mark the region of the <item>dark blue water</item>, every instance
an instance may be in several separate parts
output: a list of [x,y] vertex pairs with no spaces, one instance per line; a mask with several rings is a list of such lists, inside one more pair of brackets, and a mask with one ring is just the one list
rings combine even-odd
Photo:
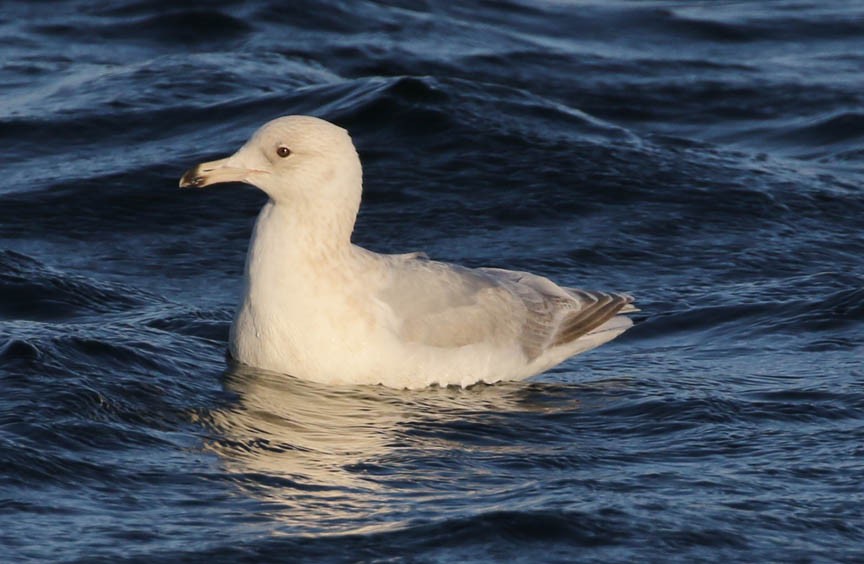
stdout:
[[[37,2],[6,0],[0,14],[0,561],[174,562],[333,561],[861,562],[864,549],[864,4],[853,0],[748,2],[344,1],[171,3],[163,0]],[[256,127],[273,118],[294,112],[318,115],[350,128],[365,164],[365,199],[354,240],[382,253],[424,250],[437,259],[539,272],[567,285],[631,292],[643,310],[637,326],[616,341],[524,383],[406,392],[375,387],[329,388],[226,364],[224,354],[248,237],[263,195],[239,184],[181,193],[176,180],[189,165],[234,151]]]

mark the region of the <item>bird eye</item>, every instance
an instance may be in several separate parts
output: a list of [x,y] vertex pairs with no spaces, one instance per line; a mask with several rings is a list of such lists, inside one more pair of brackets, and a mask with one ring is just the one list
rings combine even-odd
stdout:
[[291,154],[291,150],[287,147],[283,146],[279,146],[281,147],[278,147],[276,153],[277,151],[278,156],[283,158],[287,157]]

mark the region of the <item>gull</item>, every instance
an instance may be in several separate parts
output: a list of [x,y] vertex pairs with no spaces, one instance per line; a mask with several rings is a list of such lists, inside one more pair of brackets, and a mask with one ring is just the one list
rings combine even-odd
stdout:
[[255,223],[246,259],[241,300],[230,330],[229,352],[235,362],[329,385],[378,384],[398,388],[476,384],[525,379],[617,337],[633,324],[625,315],[637,311],[629,294],[563,287],[536,274],[493,268],[469,268],[428,259],[424,253],[378,254],[353,244],[351,238],[361,200],[362,174],[361,161],[347,130],[321,119],[308,116],[285,116],[266,123],[232,156],[192,167],[181,178],[180,187],[201,187],[235,181],[256,186],[269,197]]

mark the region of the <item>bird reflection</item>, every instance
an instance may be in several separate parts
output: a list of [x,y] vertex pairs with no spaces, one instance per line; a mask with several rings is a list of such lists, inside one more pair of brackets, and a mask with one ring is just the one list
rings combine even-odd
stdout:
[[224,374],[224,386],[235,399],[204,417],[214,434],[206,447],[217,453],[229,478],[253,498],[268,503],[267,513],[292,529],[308,532],[357,532],[361,522],[363,532],[399,526],[410,514],[416,518],[415,504],[425,499],[461,496],[459,482],[487,469],[473,469],[465,460],[477,452],[500,453],[531,448],[519,440],[508,420],[519,419],[519,414],[571,410],[578,406],[573,393],[559,394],[561,385],[519,383],[467,388],[434,388],[418,391],[404,391],[376,386],[330,387],[246,366],[234,366]]
[[266,371],[247,367],[235,367],[224,376],[225,387],[236,394],[237,403],[211,414],[213,423],[223,433],[224,439],[213,444],[227,464],[237,466],[236,470],[286,477],[302,485],[355,487],[363,484],[362,475],[354,471],[352,466],[380,458],[397,446],[394,442],[398,425],[406,418],[403,405],[377,388],[365,389],[361,387],[331,388]]

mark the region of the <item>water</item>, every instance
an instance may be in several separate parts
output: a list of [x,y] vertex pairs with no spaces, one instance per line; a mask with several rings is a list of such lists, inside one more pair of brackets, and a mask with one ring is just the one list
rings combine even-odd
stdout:
[[[0,139],[3,149],[0,217],[0,561],[373,561],[861,561],[864,557],[864,103],[864,5],[854,0],[747,2],[444,2],[202,2],[182,8],[163,0],[36,2],[9,0],[0,7]],[[525,383],[408,392],[378,388],[329,388],[226,364],[224,354],[250,228],[264,196],[238,184],[182,193],[175,188],[180,174],[194,163],[231,153],[260,123],[291,112],[320,115],[350,128],[365,164],[365,198],[355,240],[382,253],[424,250],[437,259],[534,271],[570,285],[632,292],[643,311],[637,326],[619,339]]]

